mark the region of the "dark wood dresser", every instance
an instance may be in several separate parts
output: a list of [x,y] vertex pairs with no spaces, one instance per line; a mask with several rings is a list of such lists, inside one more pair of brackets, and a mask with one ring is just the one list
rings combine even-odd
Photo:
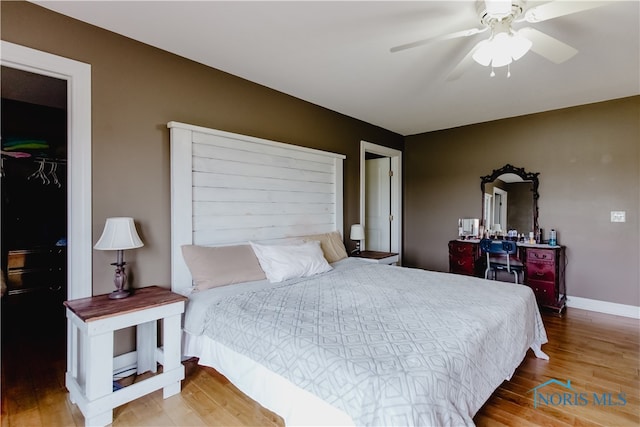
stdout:
[[553,309],[560,312],[564,309],[566,303],[565,274],[565,246],[534,247],[523,246],[520,248],[521,258],[524,263],[524,283],[532,288],[536,296],[539,305],[545,307]]
[[484,264],[480,262],[481,256],[479,244],[473,241],[454,240],[449,242],[449,272],[457,274],[460,274],[472,276],[484,276]]
[[[532,288],[539,306],[551,309],[557,312],[563,312],[566,303],[565,267],[566,263],[565,246],[551,246],[544,244],[519,244],[519,257],[524,265],[524,284]],[[480,249],[479,240],[453,240],[448,243],[449,251],[449,269],[450,273],[484,277],[485,262]]]

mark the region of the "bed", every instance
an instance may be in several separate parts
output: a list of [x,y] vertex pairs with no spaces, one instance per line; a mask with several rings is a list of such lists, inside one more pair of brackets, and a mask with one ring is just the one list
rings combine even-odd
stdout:
[[547,358],[540,348],[547,339],[533,293],[528,287],[463,276],[371,263],[346,256],[342,242],[342,162],[345,156],[178,123],[171,121],[172,183],[172,290],[189,296],[184,322],[184,355],[198,357],[201,364],[213,367],[254,400],[283,417],[287,425],[472,425],[474,415],[502,382],[510,378],[530,347],[538,357]]

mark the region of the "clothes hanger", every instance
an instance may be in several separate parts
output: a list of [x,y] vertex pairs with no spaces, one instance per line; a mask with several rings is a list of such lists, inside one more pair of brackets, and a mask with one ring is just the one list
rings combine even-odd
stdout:
[[49,173],[49,175],[52,179],[54,184],[60,189],[62,185],[59,180],[56,174],[58,163],[57,161],[53,161],[49,163],[51,163],[51,167]]
[[42,159],[38,159],[39,165],[38,169],[26,179],[30,180],[34,178],[39,178],[41,179],[43,184],[48,184],[51,182],[50,181],[47,177],[44,170],[45,166],[45,159],[40,158]]

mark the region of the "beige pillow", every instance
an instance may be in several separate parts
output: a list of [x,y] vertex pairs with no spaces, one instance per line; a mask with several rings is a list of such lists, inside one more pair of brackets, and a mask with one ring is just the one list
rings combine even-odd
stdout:
[[255,254],[250,245],[244,245],[213,247],[209,247],[194,245],[182,245],[183,257],[191,273],[194,284],[194,290],[204,290],[215,287],[244,282],[266,279],[266,275],[262,269]]
[[306,241],[313,240],[317,240],[321,242],[321,246],[324,256],[329,263],[335,262],[345,258],[348,256],[340,234],[338,231],[332,231],[334,232],[306,236],[302,239]]

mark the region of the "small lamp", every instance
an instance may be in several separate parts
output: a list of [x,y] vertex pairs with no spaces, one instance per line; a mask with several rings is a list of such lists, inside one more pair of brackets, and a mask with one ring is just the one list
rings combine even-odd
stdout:
[[354,224],[351,226],[350,235],[350,239],[356,241],[356,246],[355,250],[351,253],[359,254],[360,252],[360,241],[365,239],[364,229],[363,228],[361,224]]
[[110,264],[116,267],[115,271],[114,282],[116,290],[109,294],[109,299],[119,299],[129,297],[129,291],[124,289],[127,277],[124,266],[126,265],[123,255],[123,250],[138,248],[144,245],[137,233],[133,219],[129,217],[116,217],[112,218],[107,218],[102,235],[94,247],[97,250],[117,250],[117,262]]

